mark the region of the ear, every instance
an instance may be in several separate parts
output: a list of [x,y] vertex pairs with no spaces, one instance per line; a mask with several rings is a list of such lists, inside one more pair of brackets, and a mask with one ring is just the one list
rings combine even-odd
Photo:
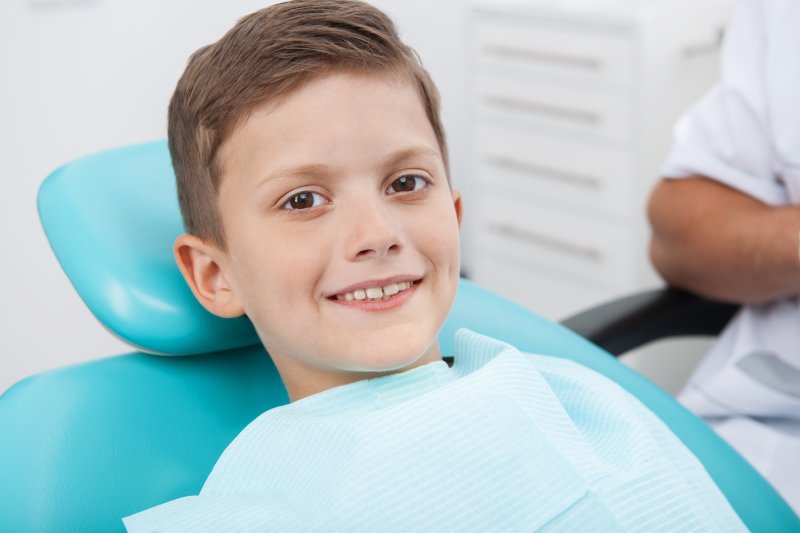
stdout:
[[222,267],[223,252],[217,247],[193,235],[183,234],[176,239],[173,249],[176,262],[182,274],[197,300],[211,313],[224,318],[234,318],[244,314],[244,309],[233,291]]
[[461,196],[460,192],[454,189],[451,189],[451,192],[453,200],[459,228],[461,227],[462,221],[462,205]]

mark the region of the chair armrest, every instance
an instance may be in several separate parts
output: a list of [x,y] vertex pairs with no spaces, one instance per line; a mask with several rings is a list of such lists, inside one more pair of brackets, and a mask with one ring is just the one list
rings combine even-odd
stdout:
[[710,300],[682,290],[668,287],[638,293],[605,303],[563,320],[562,324],[616,356],[655,340],[676,336],[697,335],[716,336],[730,320],[740,307],[736,304]]

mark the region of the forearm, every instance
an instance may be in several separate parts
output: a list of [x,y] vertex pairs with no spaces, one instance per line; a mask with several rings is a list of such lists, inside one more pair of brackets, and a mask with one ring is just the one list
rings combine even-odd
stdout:
[[782,297],[800,294],[800,259],[798,255],[800,226],[800,206],[772,207],[712,180],[699,177],[680,180],[664,180],[656,188],[651,196],[648,213],[653,231],[650,252],[654,266],[669,283],[712,298],[748,304],[760,303]]

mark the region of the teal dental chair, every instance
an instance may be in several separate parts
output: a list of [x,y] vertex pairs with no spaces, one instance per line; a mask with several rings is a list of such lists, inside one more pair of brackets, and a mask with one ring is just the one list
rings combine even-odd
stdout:
[[[276,371],[247,319],[223,320],[210,315],[195,302],[172,260],[171,243],[182,230],[166,142],[155,142],[96,154],[68,164],[49,176],[39,191],[39,213],[48,239],[70,281],[103,326],[135,347],[137,352],[50,371],[23,380],[0,396],[0,531],[122,531],[122,517],[175,498],[197,493],[224,447],[257,415],[288,400]],[[462,326],[508,341],[525,351],[567,357],[607,375],[633,393],[668,424],[702,462],[747,525],[754,531],[800,531],[800,521],[769,485],[750,466],[704,424],[649,381],[623,365],[607,352],[561,325],[546,320],[467,281],[462,281],[456,302],[440,336],[443,353],[451,352],[453,331]],[[616,350],[642,341],[640,334],[623,334],[620,346],[612,324],[594,325],[586,314],[569,323],[576,329],[585,329]],[[660,309],[662,295],[617,305],[613,312],[622,312],[633,327],[648,331],[635,321],[640,309]]]

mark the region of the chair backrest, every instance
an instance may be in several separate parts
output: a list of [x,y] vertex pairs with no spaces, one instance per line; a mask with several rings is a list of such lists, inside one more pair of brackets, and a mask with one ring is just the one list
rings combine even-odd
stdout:
[[[278,375],[247,320],[226,321],[210,316],[194,301],[171,260],[171,242],[181,230],[169,158],[163,141],[99,154],[71,163],[51,175],[41,187],[39,199],[41,221],[63,268],[85,302],[105,326],[135,346],[156,353],[201,355],[174,357],[135,353],[52,371],[21,381],[0,397],[0,531],[122,529],[121,517],[177,497],[196,493],[222,450],[248,422],[265,410],[288,401]],[[452,351],[452,333],[461,326],[510,342],[525,351],[567,357],[603,373],[634,394],[669,425],[703,463],[750,529],[758,531],[798,530],[800,522],[778,495],[746,462],[701,422],[654,385],[581,337],[467,281],[462,281],[455,304],[440,337],[443,353]]]

